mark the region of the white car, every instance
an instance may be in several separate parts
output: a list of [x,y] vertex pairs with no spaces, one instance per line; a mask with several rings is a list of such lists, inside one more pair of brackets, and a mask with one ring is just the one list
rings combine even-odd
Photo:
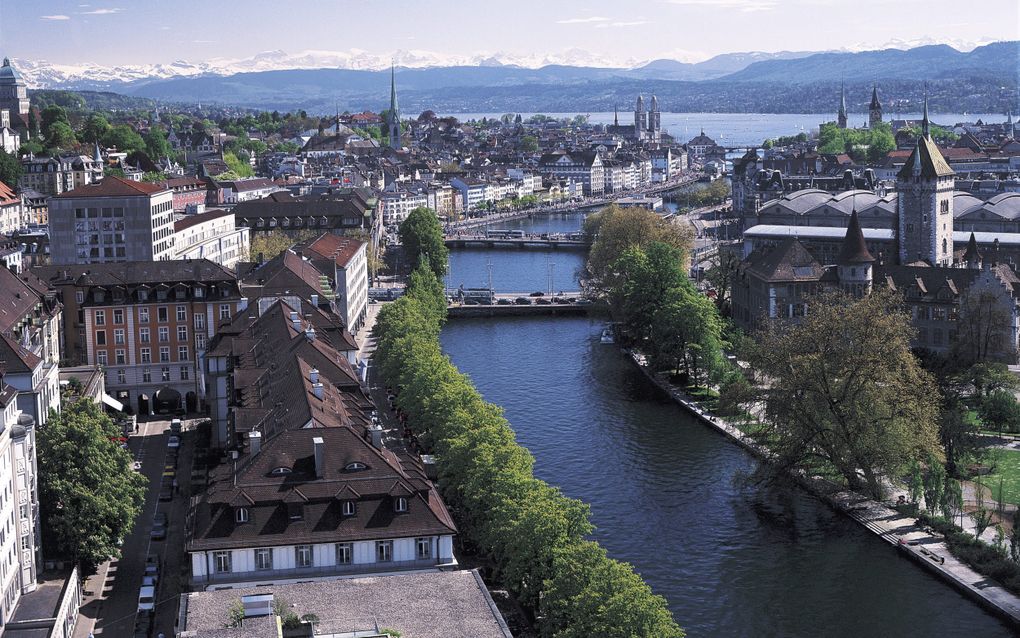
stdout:
[[180,448],[180,436],[173,435],[168,438],[168,442],[167,444],[169,448]]
[[155,588],[149,584],[140,588],[138,600],[138,613],[152,613],[154,609]]

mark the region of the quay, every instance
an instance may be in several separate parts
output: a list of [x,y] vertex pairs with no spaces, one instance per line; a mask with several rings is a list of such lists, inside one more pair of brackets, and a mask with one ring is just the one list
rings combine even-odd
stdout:
[[[952,555],[942,536],[917,526],[914,517],[905,515],[884,503],[871,500],[859,494],[840,489],[825,479],[791,473],[792,478],[814,496],[861,525],[865,529],[898,548],[900,552],[958,590],[979,605],[1007,622],[1016,630],[1020,630],[1020,598],[988,578],[978,573]],[[737,427],[706,411],[680,389],[675,387],[664,374],[653,372],[643,354],[629,351],[629,357],[649,380],[700,421],[757,457],[762,462],[769,462],[767,452],[755,443]]]
[[480,235],[451,235],[444,237],[444,243],[449,248],[478,248],[501,249],[507,248],[526,249],[532,248],[539,249],[551,248],[556,249],[585,251],[588,246],[584,240],[562,237],[543,237],[539,235],[527,235],[522,237],[504,238],[493,237],[482,234]]

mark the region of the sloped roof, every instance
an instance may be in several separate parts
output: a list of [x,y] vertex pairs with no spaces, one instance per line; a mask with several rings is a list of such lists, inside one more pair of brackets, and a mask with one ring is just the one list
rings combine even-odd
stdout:
[[760,279],[771,282],[788,281],[817,281],[823,276],[825,269],[810,253],[797,238],[789,238],[784,240],[777,246],[770,249],[757,249],[748,256],[744,263],[745,270]]
[[851,215],[845,238],[838,257],[838,263],[843,264],[850,264],[871,263],[876,261],[867,248],[856,210],[854,210]]
[[108,176],[96,183],[88,184],[60,194],[55,197],[61,199],[97,197],[117,197],[146,196],[168,191],[165,185],[142,182],[137,182],[114,176]]
[[951,176],[955,174],[948,164],[936,145],[929,137],[922,135],[918,139],[914,149],[897,175],[898,179],[909,179],[913,174],[915,164],[919,164],[921,177],[928,179]]

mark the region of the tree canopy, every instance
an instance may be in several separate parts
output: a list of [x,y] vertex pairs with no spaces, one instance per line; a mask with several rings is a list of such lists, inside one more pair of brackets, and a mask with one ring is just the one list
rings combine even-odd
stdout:
[[865,161],[877,162],[886,156],[888,152],[896,148],[895,140],[889,123],[878,123],[872,128],[867,129],[841,128],[835,123],[830,122],[821,125],[819,133],[819,153],[836,154],[847,153],[856,161]]
[[445,245],[442,228],[435,214],[430,208],[418,207],[412,211],[400,225],[399,234],[404,253],[409,262],[416,266],[422,263],[426,263],[436,277],[441,279],[446,273],[448,268],[448,250]]
[[0,181],[13,189],[17,188],[19,180],[22,174],[22,169],[21,162],[13,155],[7,153],[0,149]]
[[912,328],[900,298],[890,291],[877,291],[859,300],[835,291],[815,297],[809,313],[798,326],[774,321],[761,333],[757,343],[749,346],[748,361],[768,382],[765,396],[766,422],[758,436],[770,449],[773,470],[805,469],[812,473],[832,470],[842,477],[850,488],[880,500],[883,494],[882,478],[904,470],[910,462],[932,456],[943,457],[938,439],[939,395],[931,375],[924,371],[910,349]]
[[73,559],[87,574],[107,558],[120,555],[119,544],[131,530],[144,502],[146,478],[132,469],[132,456],[114,440],[121,434],[115,424],[92,401],[81,400],[65,405],[60,413],[52,412],[46,426],[38,430],[39,501],[43,513],[42,526],[45,546],[55,553]]

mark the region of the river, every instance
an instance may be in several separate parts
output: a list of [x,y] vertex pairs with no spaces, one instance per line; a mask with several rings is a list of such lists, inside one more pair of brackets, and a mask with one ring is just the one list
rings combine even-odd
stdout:
[[[615,558],[632,563],[656,592],[662,595],[690,636],[1012,636],[1002,623],[903,557],[891,547],[794,486],[761,486],[742,480],[757,462],[743,450],[694,420],[651,385],[617,347],[598,343],[602,324],[581,318],[452,319],[442,331],[443,348],[461,370],[469,375],[487,399],[503,407],[520,441],[536,456],[536,475],[591,505],[596,538]],[[555,262],[557,274],[581,265],[582,254],[550,251],[453,250],[451,254],[452,279],[465,278],[467,285],[484,284],[486,260],[492,260],[496,290],[546,289],[545,257]],[[580,215],[543,222],[541,218],[504,224],[543,233],[577,229]]]

